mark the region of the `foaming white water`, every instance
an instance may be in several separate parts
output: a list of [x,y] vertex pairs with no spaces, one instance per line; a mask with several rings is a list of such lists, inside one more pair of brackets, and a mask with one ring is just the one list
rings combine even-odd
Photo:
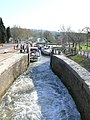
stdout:
[[44,58],[39,61],[40,62],[32,63],[31,62],[30,66],[27,71],[23,74],[19,76],[5,95],[0,103],[0,120],[81,120],[80,115],[72,98],[65,87],[60,80],[51,70],[49,64],[49,60],[48,58]]

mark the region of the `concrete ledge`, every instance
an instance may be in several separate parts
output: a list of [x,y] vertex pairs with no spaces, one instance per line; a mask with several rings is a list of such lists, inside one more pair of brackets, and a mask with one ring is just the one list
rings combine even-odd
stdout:
[[15,54],[11,57],[1,62],[0,63],[0,100],[1,98],[4,94],[6,91],[10,86],[15,79],[22,73],[27,69],[28,65],[28,55],[26,54],[17,54],[19,53]]
[[51,65],[52,69],[55,73],[56,74],[60,77],[62,81],[66,86],[71,94],[75,101],[79,111],[80,111],[82,119],[83,120],[90,120],[90,72],[89,72],[78,64],[77,63],[62,55],[53,55],[51,59]]

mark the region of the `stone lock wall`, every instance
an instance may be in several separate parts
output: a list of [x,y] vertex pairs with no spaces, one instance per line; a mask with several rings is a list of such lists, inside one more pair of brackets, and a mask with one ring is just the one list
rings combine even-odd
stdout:
[[78,64],[77,63],[62,55],[53,55],[51,58],[51,66],[52,70],[56,73],[55,74],[59,76],[64,84],[65,84],[75,101],[79,111],[80,111],[82,119],[83,120],[90,120],[90,72],[89,72]]
[[24,54],[16,54],[14,55],[10,58],[7,59],[0,63],[0,100],[1,98],[4,94],[6,91],[10,86],[15,79],[22,73],[27,69],[28,65],[28,56]]

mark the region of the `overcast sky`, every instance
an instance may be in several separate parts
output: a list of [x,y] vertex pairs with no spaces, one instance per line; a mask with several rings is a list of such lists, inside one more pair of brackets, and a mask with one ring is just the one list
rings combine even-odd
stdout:
[[66,27],[71,26],[71,29],[75,31],[77,31],[80,29],[82,29],[87,26],[90,27],[90,0],[0,0],[0,17],[2,17],[4,24],[7,28],[7,26],[14,27],[12,26],[17,25],[24,28],[35,29],[53,30],[57,31],[61,28],[59,27],[63,25]]

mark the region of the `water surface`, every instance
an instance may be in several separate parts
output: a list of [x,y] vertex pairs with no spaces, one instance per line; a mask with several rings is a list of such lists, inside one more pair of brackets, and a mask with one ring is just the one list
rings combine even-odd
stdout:
[[0,103],[0,120],[81,120],[80,115],[74,102],[68,91],[57,76],[51,71],[50,66],[50,62],[48,57],[42,57],[40,61],[34,63],[30,63],[28,70],[18,77],[16,80],[4,96]]

